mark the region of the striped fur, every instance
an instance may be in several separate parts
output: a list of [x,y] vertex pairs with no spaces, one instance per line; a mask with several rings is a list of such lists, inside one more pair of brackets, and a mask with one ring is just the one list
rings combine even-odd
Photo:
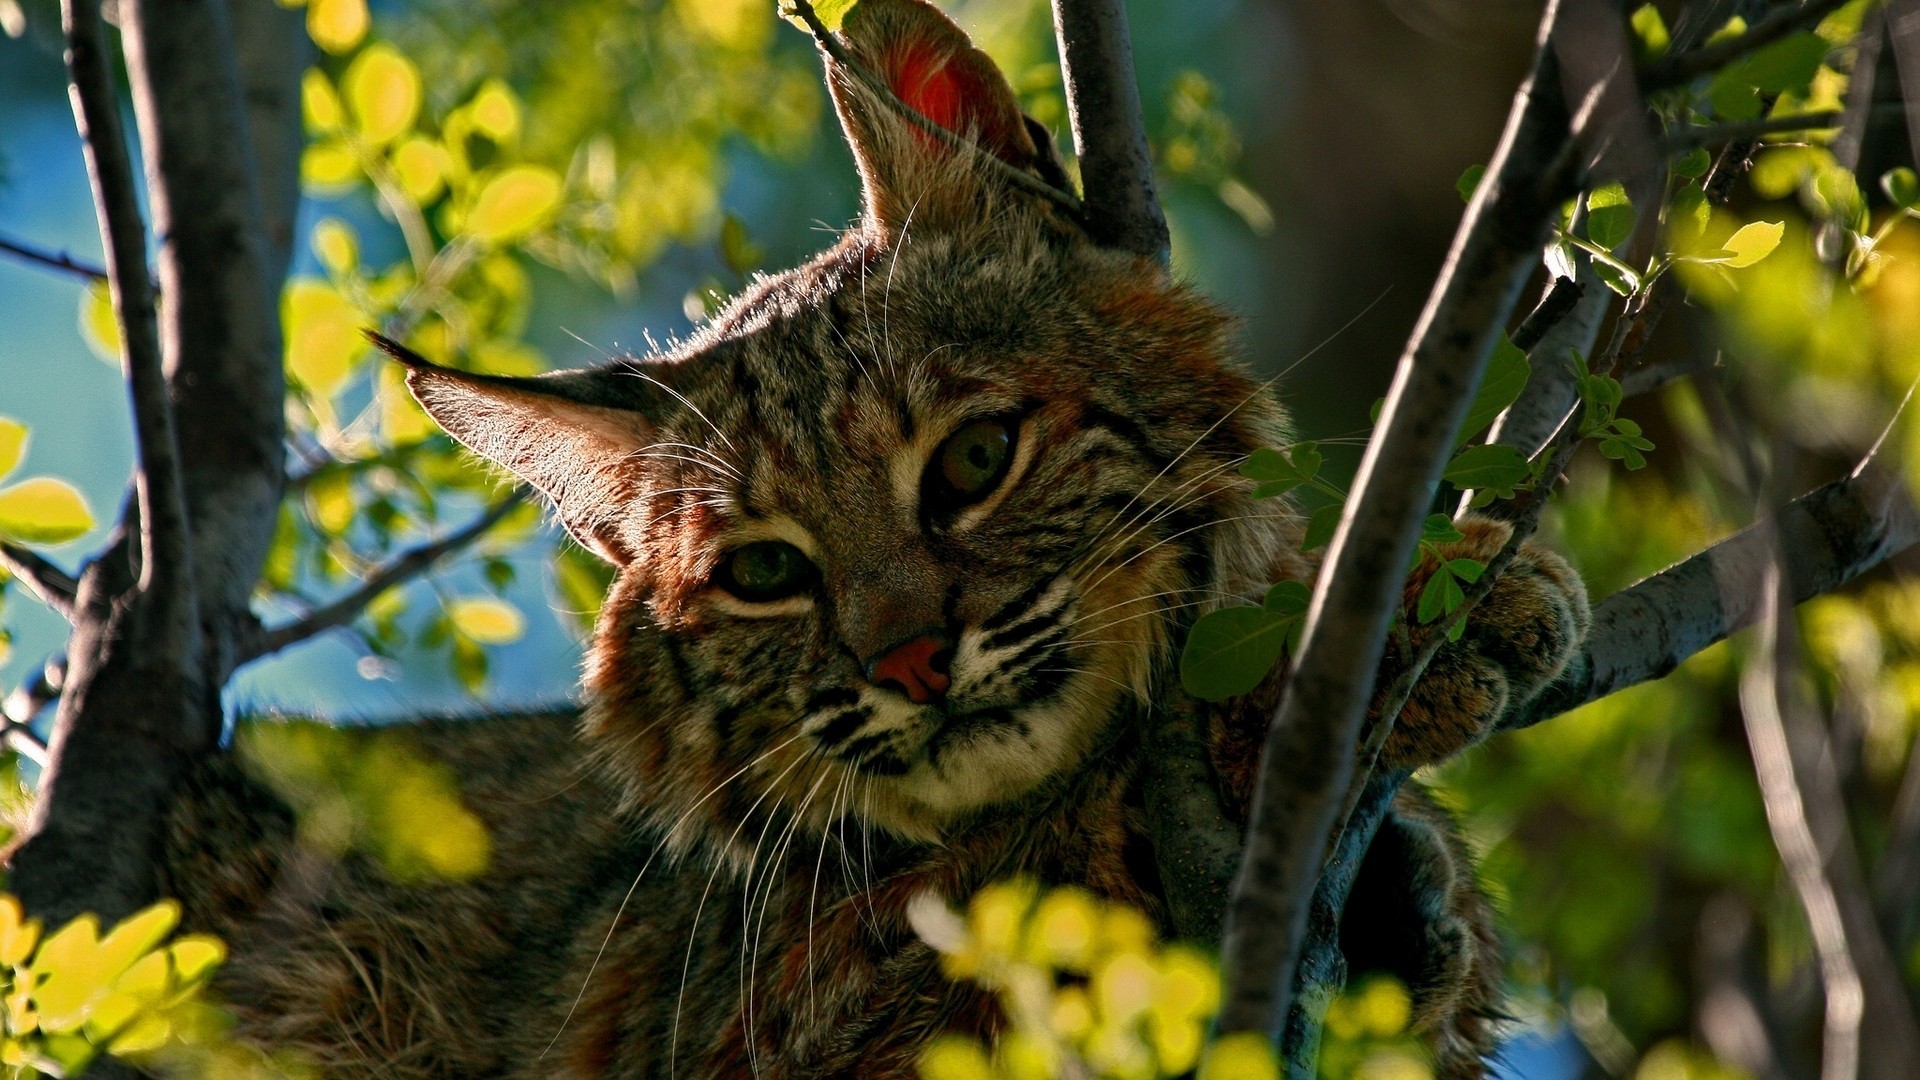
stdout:
[[[195,922],[229,935],[237,954],[222,983],[249,1039],[298,1049],[338,1076],[906,1077],[927,1037],[949,1029],[991,1034],[1002,1020],[982,990],[948,981],[905,922],[907,901],[927,891],[957,903],[982,884],[1018,873],[1083,885],[1165,920],[1141,808],[1142,734],[1169,693],[1183,629],[1209,606],[1255,598],[1272,580],[1311,578],[1297,513],[1285,499],[1256,500],[1235,467],[1253,449],[1288,441],[1285,413],[1229,356],[1230,321],[1152,262],[1095,247],[1055,209],[904,125],[842,70],[828,73],[865,182],[867,214],[834,247],[800,268],[758,281],[709,325],[666,353],[533,380],[490,379],[421,366],[410,380],[423,405],[458,439],[545,491],[570,532],[618,568],[588,656],[583,714],[421,725],[419,752],[450,767],[495,839],[491,872],[472,882],[400,885],[358,854],[330,859],[302,849],[263,783],[230,761],[211,768],[177,815],[169,878]],[[1557,671],[1585,626],[1584,594],[1553,556],[1530,550],[1467,637],[1435,670],[1462,673],[1418,694],[1389,753],[1400,763],[1453,753]],[[1476,1076],[1499,967],[1468,865],[1432,810],[1414,799],[1396,819],[1441,837],[1418,843],[1409,909],[1451,953],[1411,958],[1426,1019],[1450,1078]],[[1013,167],[1049,176],[1049,158],[1012,124],[1007,86],[950,22],[919,0],[864,0],[846,23],[848,47]],[[922,497],[928,462],[950,432],[986,416],[1015,427],[1011,470],[977,505],[937,514]],[[818,566],[818,585],[781,601],[749,604],[715,584],[716,568],[743,543],[790,542]],[[954,642],[945,701],[918,704],[863,673],[874,650],[930,626]],[[1232,799],[1245,800],[1267,711],[1285,682],[1279,671],[1258,692],[1215,712],[1215,760]],[[1474,528],[1461,553],[1482,554],[1499,526]]]

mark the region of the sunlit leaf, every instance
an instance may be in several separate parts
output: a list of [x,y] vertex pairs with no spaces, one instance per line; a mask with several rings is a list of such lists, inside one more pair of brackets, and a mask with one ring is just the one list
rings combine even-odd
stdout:
[[1609,250],[1616,249],[1632,235],[1636,214],[1621,184],[1616,182],[1595,190],[1588,196],[1587,236],[1596,244]]
[[84,535],[94,527],[94,519],[84,497],[67,482],[47,477],[36,477],[0,490],[0,535],[17,542],[35,545],[52,545],[65,543]]
[[407,58],[386,43],[375,43],[360,53],[346,71],[342,84],[346,102],[363,138],[379,146],[391,142],[411,129],[421,104],[421,81],[417,70]]
[[37,919],[26,919],[20,902],[12,895],[0,895],[0,965],[15,966],[23,964],[32,953],[39,940],[40,924]]
[[1198,1071],[1197,1080],[1279,1080],[1280,1074],[1276,1053],[1270,1041],[1263,1035],[1251,1032],[1233,1032],[1222,1036],[1208,1047]]
[[1257,606],[1233,606],[1206,613],[1194,622],[1181,658],[1181,678],[1185,690],[1200,700],[1216,701],[1246,693],[1256,687],[1278,660],[1287,639],[1289,621]]
[[1732,255],[1725,264],[1732,268],[1742,268],[1754,265],[1771,253],[1779,244],[1784,232],[1784,222],[1756,221],[1743,226],[1724,242],[1724,248]]
[[561,178],[550,169],[536,165],[518,165],[507,169],[492,178],[481,190],[465,222],[465,230],[477,239],[490,243],[504,243],[518,238],[544,225],[558,209],[562,192]]
[[504,82],[496,78],[483,83],[467,107],[467,111],[475,130],[499,144],[509,144],[518,137],[521,121],[521,109],[517,98]]
[[303,75],[301,89],[303,123],[311,133],[329,134],[337,131],[345,124],[345,114],[335,88],[324,72],[316,68],[310,68]]
[[297,278],[290,282],[282,296],[282,316],[286,338],[286,369],[310,392],[324,399],[342,388],[352,371],[356,360],[365,354],[367,346],[360,330],[369,321],[333,286],[313,278]]
[[338,218],[326,217],[316,223],[312,231],[311,245],[317,260],[328,270],[337,275],[344,275],[356,268],[359,260],[359,247],[357,237],[352,227]]
[[1882,176],[1880,183],[1883,191],[1893,204],[1904,209],[1910,209],[1920,205],[1920,177],[1912,168],[1901,166],[1890,170]]
[[168,950],[172,965],[179,981],[189,983],[201,979],[226,958],[225,945],[216,938],[202,934],[184,935],[169,945]]
[[313,193],[331,195],[346,191],[357,185],[362,175],[358,158],[343,143],[332,141],[314,143],[304,148],[301,158],[301,178],[303,186]]
[[83,338],[92,352],[102,360],[117,365],[121,362],[122,342],[118,318],[114,308],[108,283],[101,281],[92,281],[81,295],[79,323]]
[[1670,33],[1658,8],[1653,3],[1645,3],[1635,10],[1629,19],[1637,41],[1636,53],[1643,60],[1657,58],[1665,53],[1670,45]]
[[370,22],[366,0],[308,0],[307,31],[316,44],[328,52],[338,54],[349,52],[365,38]]
[[0,417],[0,478],[3,478],[14,469],[23,458],[30,438],[28,429],[25,425],[6,417]]
[[950,1034],[936,1037],[920,1053],[917,1064],[920,1080],[993,1080],[994,1075],[984,1049],[972,1039]]
[[515,607],[502,599],[481,596],[457,599],[448,606],[448,613],[459,632],[476,643],[487,645],[504,645],[519,640],[525,629],[524,615]]
[[430,202],[442,191],[449,164],[445,150],[432,140],[417,136],[410,136],[402,141],[392,152],[390,162],[402,188],[415,203],[423,205]]
[[[859,0],[814,0],[812,6],[815,14],[826,29],[835,31],[839,30],[845,17],[857,4]],[[797,14],[797,10],[790,0],[776,0],[782,17],[804,30],[810,29],[805,21]]]

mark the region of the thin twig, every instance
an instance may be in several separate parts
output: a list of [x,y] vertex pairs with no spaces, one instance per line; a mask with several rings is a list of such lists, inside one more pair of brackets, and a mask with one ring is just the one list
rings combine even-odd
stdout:
[[141,518],[141,589],[165,609],[151,624],[153,635],[162,640],[176,634],[175,643],[196,632],[189,523],[186,512],[180,458],[155,317],[154,292],[147,271],[146,230],[112,80],[99,6],[86,0],[62,0],[73,108],[83,145],[101,231],[105,239],[105,266],[120,327],[140,463],[135,479]]
[[65,656],[53,656],[41,665],[31,678],[0,702],[0,717],[4,717],[4,741],[8,747],[43,768],[48,762],[47,745],[30,726],[45,707],[59,698],[64,687],[66,669]]
[[1799,7],[1781,10],[1753,24],[1742,34],[1683,53],[1671,55],[1655,63],[1642,72],[1639,85],[1647,92],[1670,88],[1700,76],[1716,72],[1729,64],[1797,31],[1812,27],[1845,4],[1848,0],[1810,0]]
[[528,499],[530,491],[522,487],[494,504],[472,523],[435,541],[408,550],[369,574],[360,586],[344,596],[286,624],[263,631],[240,652],[242,663],[280,650],[351,621],[384,592],[415,577],[448,556],[470,545]]
[[79,588],[75,578],[34,551],[0,540],[0,567],[4,567],[15,579],[24,583],[38,599],[70,622],[75,618],[74,603]]
[[849,73],[900,117],[955,152],[978,156],[986,166],[1021,189],[1047,199],[1077,220],[1082,220],[1083,208],[1080,200],[1051,186],[1033,175],[1012,165],[933,121],[900,99],[882,78],[852,56],[833,33],[820,20],[810,0],[784,0],[790,10],[804,21],[817,44],[835,64]]
[[65,272],[92,281],[107,281],[107,273],[104,268],[76,260],[64,250],[55,252],[40,248],[0,235],[0,251],[30,263]]
[[[1417,531],[1500,326],[1504,324],[1547,231],[1548,217],[1578,173],[1568,148],[1568,118],[1553,51],[1544,33],[1533,72],[1522,88],[1493,161],[1463,220],[1452,251],[1405,354],[1314,593],[1296,667],[1265,742],[1244,855],[1230,906],[1222,952],[1225,999],[1218,1023],[1221,1032],[1277,1033],[1286,1025],[1292,1003],[1294,970],[1308,932],[1307,920],[1332,826],[1346,794],[1372,680]],[[1551,4],[1542,25],[1551,26],[1557,9]],[[1294,1060],[1304,1048],[1290,1044],[1285,1051]]]
[[1663,151],[1673,152],[1733,142],[1754,140],[1767,135],[1803,132],[1832,129],[1841,124],[1843,114],[1838,110],[1823,110],[1792,115],[1719,124],[1681,127],[1668,132],[1660,141]]

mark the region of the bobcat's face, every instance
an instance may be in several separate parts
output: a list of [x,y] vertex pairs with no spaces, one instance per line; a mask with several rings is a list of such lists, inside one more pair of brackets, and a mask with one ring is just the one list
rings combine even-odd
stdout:
[[[1245,419],[1221,420],[1254,389],[1215,363],[1217,318],[1165,286],[1100,296],[1079,281],[1094,270],[1046,244],[982,254],[941,238],[911,238],[891,251],[852,242],[812,266],[761,285],[673,362],[637,366],[632,381],[659,380],[673,403],[629,462],[632,495],[609,524],[615,546],[634,552],[604,615],[592,660],[593,724],[613,755],[640,767],[633,788],[645,805],[684,813],[712,790],[710,824],[746,821],[763,798],[816,824],[851,813],[909,836],[930,837],[968,810],[1020,796],[1080,764],[1130,702],[1143,703],[1166,662],[1175,623],[1220,590],[1245,591],[1267,568],[1232,565],[1263,549],[1277,510],[1250,503],[1234,464],[1268,433],[1269,407],[1248,402]],[[1144,335],[1135,304],[1183,310],[1194,337]]]
[[589,733],[637,807],[678,838],[703,834],[734,853],[758,847],[781,820],[816,829],[849,816],[918,840],[939,837],[977,809],[1018,799],[1087,764],[1124,715],[1153,701],[1180,625],[1200,608],[1270,581],[1285,506],[1254,500],[1235,467],[1247,452],[1282,438],[1278,407],[1225,363],[1224,319],[1150,261],[1098,248],[1044,201],[1010,187],[981,162],[988,153],[1017,168],[1046,171],[1002,79],[938,14],[920,4],[877,2],[856,7],[844,30],[849,44],[948,127],[971,134],[982,154],[961,155],[910,129],[834,68],[832,86],[866,183],[866,216],[836,247],[802,268],[760,282],[710,325],[669,354],[535,380],[495,380],[430,369],[412,378],[422,402],[456,437],[546,491],[573,535],[620,567],[588,662]]

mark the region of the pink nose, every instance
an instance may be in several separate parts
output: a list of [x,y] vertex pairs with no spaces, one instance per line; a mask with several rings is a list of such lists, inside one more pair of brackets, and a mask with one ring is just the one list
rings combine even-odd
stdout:
[[889,687],[905,695],[915,704],[928,704],[944,696],[950,684],[948,669],[952,651],[945,641],[933,635],[922,635],[892,648],[868,665],[868,679],[876,686]]

